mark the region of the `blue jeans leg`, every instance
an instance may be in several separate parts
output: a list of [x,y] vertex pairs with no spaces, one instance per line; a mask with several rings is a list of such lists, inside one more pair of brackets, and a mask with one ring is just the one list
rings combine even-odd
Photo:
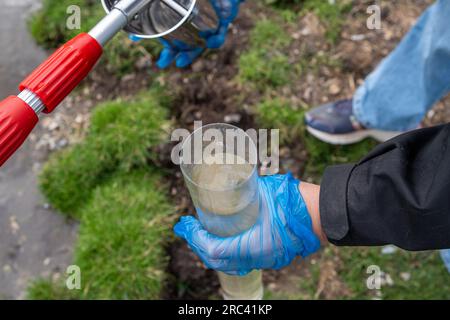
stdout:
[[354,112],[358,120],[366,127],[383,130],[396,131],[404,131],[416,128],[424,118],[428,110],[450,90],[450,0],[439,0],[424,12],[416,24],[409,32],[394,51],[386,58],[380,64],[367,78],[364,83],[356,92],[354,98]]
[[450,249],[446,250],[442,250],[441,252],[441,256],[448,271],[450,274]]

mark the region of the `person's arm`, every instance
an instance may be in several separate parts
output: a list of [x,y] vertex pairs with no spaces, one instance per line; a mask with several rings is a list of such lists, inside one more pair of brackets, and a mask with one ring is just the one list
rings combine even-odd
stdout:
[[316,234],[324,233],[330,242],[339,246],[370,246],[392,244],[408,250],[426,250],[450,248],[450,124],[418,130],[405,134],[378,146],[357,164],[340,165],[327,168],[323,178],[320,193],[320,220],[318,216],[317,191],[315,196],[305,195],[306,202],[316,202],[316,204],[308,204],[313,221],[319,229]]
[[233,237],[224,238],[208,233],[195,217],[183,217],[174,227],[175,233],[187,241],[189,245],[208,267],[234,275],[244,275],[254,269],[279,269],[289,264],[297,256],[306,257],[319,249],[320,243],[325,244],[329,241],[335,245],[366,246],[392,244],[411,250],[450,248],[450,123],[449,125],[415,131],[401,136],[377,147],[357,164],[328,167],[326,171],[321,186],[297,182],[291,174],[262,177],[258,179],[260,216],[255,225],[249,230]]
[[328,241],[327,237],[323,230],[321,223],[319,204],[320,186],[313,184],[303,182],[303,183],[299,184],[299,190],[305,202],[308,211],[311,218],[313,231],[318,238],[319,238],[322,245],[327,245]]

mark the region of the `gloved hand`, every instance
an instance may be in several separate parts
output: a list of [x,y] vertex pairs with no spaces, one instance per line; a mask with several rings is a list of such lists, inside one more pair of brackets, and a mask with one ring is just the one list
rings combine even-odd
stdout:
[[[212,49],[218,49],[224,44],[229,26],[235,19],[238,15],[240,3],[246,0],[210,0],[212,5],[214,8],[219,19],[219,25],[218,29],[204,32],[199,35],[206,40],[206,47],[194,47],[177,40],[170,42],[164,39],[159,39],[163,46],[164,47],[157,62],[157,66],[162,69],[167,68],[175,61],[177,67],[182,68],[189,66],[207,48]],[[129,37],[134,41],[141,40],[138,36],[133,35]]]
[[198,255],[208,268],[224,272],[230,275],[245,275],[255,269],[279,269],[290,264],[296,256],[305,257],[319,250],[320,246],[320,240],[314,233],[312,229],[312,222],[305,203],[298,189],[300,182],[293,178],[291,174],[271,176],[258,178],[260,208],[259,217],[255,225],[249,230],[237,236],[226,238],[222,238],[209,233],[204,229],[198,220],[190,216],[181,218],[180,222],[175,225],[174,230],[177,235],[185,239],[193,251]]

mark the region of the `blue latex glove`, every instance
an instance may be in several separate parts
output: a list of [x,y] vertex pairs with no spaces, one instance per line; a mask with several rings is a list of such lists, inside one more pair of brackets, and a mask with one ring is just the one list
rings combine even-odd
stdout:
[[[235,19],[238,15],[240,3],[246,0],[210,0],[219,19],[219,26],[217,30],[212,30],[201,33],[200,36],[206,40],[206,47],[198,47],[190,46],[183,42],[177,40],[170,42],[164,39],[159,39],[163,46],[163,49],[157,62],[157,66],[162,69],[167,68],[175,61],[177,67],[182,68],[189,66],[207,48],[214,49],[220,48],[225,42],[229,26]],[[129,37],[134,41],[141,40],[138,36],[133,35]]]
[[232,275],[244,275],[255,269],[280,269],[290,264],[295,257],[300,256],[305,257],[319,250],[320,246],[320,239],[312,232],[312,222],[304,201],[298,189],[300,182],[293,178],[291,174],[260,177],[258,183],[260,198],[260,211],[257,223],[249,230],[234,237],[224,238],[208,233],[202,226],[198,220],[190,216],[181,218],[174,228],[176,235],[185,239],[193,251],[198,255],[208,268],[214,269]]

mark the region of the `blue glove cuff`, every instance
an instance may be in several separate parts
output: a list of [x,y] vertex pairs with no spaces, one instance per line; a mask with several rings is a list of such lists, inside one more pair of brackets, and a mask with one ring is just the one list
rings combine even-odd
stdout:
[[276,190],[274,198],[276,202],[284,212],[287,226],[303,244],[301,250],[296,253],[304,258],[316,252],[320,249],[320,240],[313,231],[312,221],[304,200],[299,190],[300,181],[294,178],[290,171],[288,174],[272,176],[271,179],[267,179],[268,182],[276,184],[271,187]]

